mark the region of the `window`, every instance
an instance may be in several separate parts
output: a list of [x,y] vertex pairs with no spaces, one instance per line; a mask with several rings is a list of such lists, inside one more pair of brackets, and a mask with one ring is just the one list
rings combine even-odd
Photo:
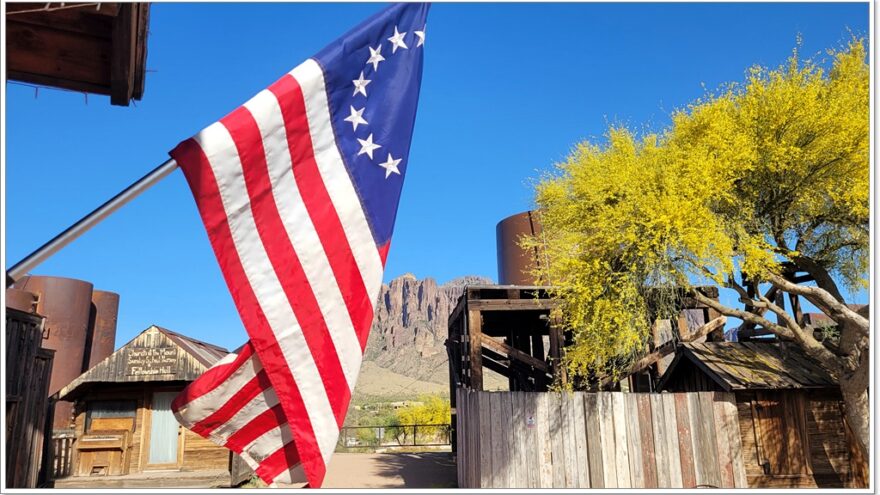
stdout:
[[136,411],[136,401],[132,400],[117,400],[113,401],[93,401],[89,402],[87,408],[86,427],[86,431],[126,429],[133,430],[135,421]]

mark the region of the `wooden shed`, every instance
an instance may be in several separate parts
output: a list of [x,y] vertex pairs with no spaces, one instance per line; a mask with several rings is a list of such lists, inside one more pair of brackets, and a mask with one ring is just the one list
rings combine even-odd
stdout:
[[745,467],[750,488],[803,488],[866,487],[868,482],[868,467],[845,421],[844,406],[838,386],[830,374],[794,344],[744,342],[688,343],[681,346],[674,360],[658,384],[658,390],[674,392],[707,391],[733,392],[736,400]]
[[71,488],[146,487],[193,487],[234,486],[251,477],[251,470],[238,455],[195,434],[179,425],[171,411],[171,401],[189,383],[228,353],[226,349],[187,337],[163,328],[152,326],[77,378],[59,392],[60,398],[74,402],[72,458],[71,476],[56,481],[55,487]]

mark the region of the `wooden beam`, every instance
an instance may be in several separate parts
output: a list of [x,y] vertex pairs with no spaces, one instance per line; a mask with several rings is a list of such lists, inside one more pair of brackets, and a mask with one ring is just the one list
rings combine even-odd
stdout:
[[[649,367],[676,350],[677,346],[670,343],[664,345],[642,358],[629,368],[625,375],[628,376],[639,372]],[[681,343],[688,343],[699,339],[719,328],[723,328],[727,320],[725,316],[719,316],[698,328],[693,332],[681,338]],[[600,389],[611,383],[612,377],[604,377],[600,382]]]
[[111,53],[111,68],[110,72],[111,92],[111,105],[128,106],[134,89],[134,72],[137,49],[137,24],[136,19],[138,11],[136,4],[120,4],[119,12],[113,22],[113,31]]
[[470,300],[467,306],[471,309],[478,309],[484,311],[506,311],[529,310],[533,311],[538,310],[549,310],[555,308],[560,303],[556,300],[550,299],[499,299],[495,300],[489,299],[483,299],[479,300]]
[[471,390],[479,391],[483,391],[482,366],[482,317],[479,310],[467,310],[467,328],[469,343],[469,355],[470,377],[469,383]]
[[518,350],[507,344],[503,343],[485,335],[481,335],[481,344],[486,347],[500,354],[506,355],[510,358],[515,359],[535,368],[548,373],[550,370],[546,363],[537,359],[530,355]]

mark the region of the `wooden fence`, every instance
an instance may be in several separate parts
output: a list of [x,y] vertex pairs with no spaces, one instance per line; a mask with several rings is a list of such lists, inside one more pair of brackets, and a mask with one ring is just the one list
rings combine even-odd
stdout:
[[734,394],[713,392],[647,394],[611,392],[586,393],[481,392],[458,388],[456,417],[458,481],[461,488],[689,488],[696,487],[747,488]]

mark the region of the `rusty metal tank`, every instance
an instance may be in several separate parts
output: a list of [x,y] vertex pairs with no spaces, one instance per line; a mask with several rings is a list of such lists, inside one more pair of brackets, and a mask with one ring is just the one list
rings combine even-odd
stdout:
[[538,211],[526,211],[509,216],[498,223],[496,227],[498,274],[499,284],[508,285],[541,285],[530,272],[536,265],[538,258],[538,253],[536,249],[527,250],[520,247],[519,240],[524,235],[535,235],[541,233],[541,227]]
[[85,371],[91,368],[111,354],[115,348],[115,340],[119,302],[119,295],[110,291],[94,290],[92,295],[90,316],[83,370]]
[[[47,337],[43,342],[42,347],[56,350],[49,387],[50,397],[82,373],[92,299],[93,284],[87,282],[69,278],[42,276],[27,276],[16,282],[15,288],[34,293],[38,296],[36,312],[46,318],[44,332]],[[60,402],[55,406],[54,429],[64,429],[69,427],[72,403]]]
[[10,287],[6,289],[6,307],[16,309],[28,313],[36,313],[37,302],[38,296],[31,292]]

